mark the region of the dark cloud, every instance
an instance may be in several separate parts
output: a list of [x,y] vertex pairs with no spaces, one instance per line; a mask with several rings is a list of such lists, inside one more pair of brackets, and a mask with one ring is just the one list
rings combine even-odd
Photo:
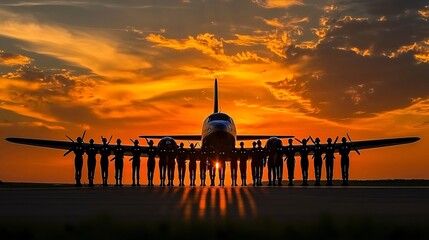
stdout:
[[413,99],[429,97],[429,86],[426,81],[429,77],[429,64],[416,58],[416,54],[427,53],[429,47],[425,42],[429,37],[429,24],[415,12],[403,12],[407,9],[420,9],[424,4],[413,4],[400,1],[388,2],[381,0],[368,2],[348,1],[359,5],[363,9],[374,14],[386,15],[399,13],[398,16],[379,21],[375,18],[356,16],[351,17],[339,16],[337,12],[329,23],[329,29],[324,37],[315,49],[304,49],[293,46],[289,47],[286,51],[288,58],[285,63],[292,65],[300,64],[299,76],[288,80],[267,83],[272,87],[297,94],[310,101],[314,110],[310,114],[331,119],[337,119],[366,116],[377,113],[407,107],[412,103]]
[[34,60],[26,56],[20,54],[10,53],[5,52],[2,50],[0,50],[0,65],[8,66],[23,65],[31,64],[33,61]]

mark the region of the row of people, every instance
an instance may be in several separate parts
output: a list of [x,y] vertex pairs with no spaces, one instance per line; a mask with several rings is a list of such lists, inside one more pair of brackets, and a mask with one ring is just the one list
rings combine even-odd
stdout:
[[[186,170],[186,161],[189,160],[190,186],[196,186],[197,161],[199,160],[200,180],[202,186],[206,186],[206,172],[209,171],[210,186],[215,186],[216,170],[219,174],[219,186],[224,186],[226,162],[230,160],[230,166],[232,186],[237,186],[238,170],[240,168],[241,186],[247,186],[247,160],[251,159],[252,186],[262,186],[263,168],[268,164],[268,186],[281,185],[283,176],[283,161],[286,161],[289,185],[293,185],[295,166],[295,155],[300,155],[303,185],[308,185],[309,153],[313,152],[314,168],[316,185],[320,185],[323,160],[325,160],[327,185],[332,185],[334,157],[338,136],[333,143],[331,138],[327,138],[327,145],[322,145],[319,138],[313,140],[310,136],[308,139],[298,140],[302,145],[294,147],[292,138],[288,140],[289,145],[284,147],[280,145],[273,149],[269,149],[262,147],[261,141],[253,142],[253,146],[249,151],[244,147],[244,143],[240,141],[240,148],[233,148],[231,152],[217,152],[210,146],[204,146],[198,150],[194,144],[190,143],[190,149],[185,149],[181,142],[178,149],[157,149],[152,140],[148,141],[148,147],[140,147],[138,139],[133,141],[134,145],[130,150],[132,154],[132,186],[140,186],[140,174],[141,156],[144,152],[148,156],[147,169],[148,186],[154,186],[153,181],[157,155],[159,158],[160,186],[173,186],[176,162],[178,167],[179,186],[184,186],[184,182]],[[114,158],[110,160],[115,162],[115,186],[122,186],[122,178],[124,163],[125,148],[121,144],[121,140],[117,139],[117,144],[113,147],[109,146],[106,138],[102,138],[103,143],[101,147],[94,146],[94,139],[91,140],[85,149],[82,139],[78,138],[72,150],[75,154],[75,177],[77,186],[81,186],[81,175],[83,164],[83,156],[86,152],[88,159],[87,163],[89,186],[94,186],[94,174],[96,166],[96,155],[100,154],[100,160],[102,180],[102,185],[107,186],[108,177],[109,157],[113,151]],[[349,153],[354,147],[347,142],[346,138],[342,138],[342,144],[338,148],[341,159],[343,185],[348,185]],[[310,139],[314,144],[311,148],[306,144]]]

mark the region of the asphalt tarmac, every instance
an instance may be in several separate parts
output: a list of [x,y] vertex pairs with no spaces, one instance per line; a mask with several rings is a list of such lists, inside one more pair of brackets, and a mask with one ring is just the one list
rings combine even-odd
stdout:
[[114,187],[76,188],[69,185],[47,186],[22,185],[18,187],[10,186],[0,187],[0,219],[39,221],[79,221],[99,216],[107,216],[116,220],[159,220],[163,221],[180,220],[189,221],[231,219],[236,220],[247,219],[302,220],[317,218],[326,215],[333,216],[337,218],[364,217],[402,221],[413,221],[426,220],[429,216],[429,187],[425,186],[405,187],[366,186],[302,187],[178,187]]

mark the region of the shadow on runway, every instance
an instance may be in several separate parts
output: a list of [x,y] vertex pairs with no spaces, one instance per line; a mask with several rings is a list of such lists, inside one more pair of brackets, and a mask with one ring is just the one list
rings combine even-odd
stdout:
[[177,204],[176,209],[179,214],[184,216],[185,220],[196,219],[194,218],[204,219],[223,218],[227,216],[232,217],[244,218],[249,217],[257,217],[257,209],[255,201],[251,193],[252,189],[246,188],[214,187],[216,188],[178,188],[171,192],[164,192],[167,194],[175,194],[176,196],[180,196],[180,202]]

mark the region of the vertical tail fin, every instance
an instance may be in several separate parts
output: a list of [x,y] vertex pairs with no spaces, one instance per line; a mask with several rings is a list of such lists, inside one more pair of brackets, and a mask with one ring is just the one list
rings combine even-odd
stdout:
[[217,79],[215,79],[214,88],[214,113],[218,113],[219,112],[218,97],[218,88]]

